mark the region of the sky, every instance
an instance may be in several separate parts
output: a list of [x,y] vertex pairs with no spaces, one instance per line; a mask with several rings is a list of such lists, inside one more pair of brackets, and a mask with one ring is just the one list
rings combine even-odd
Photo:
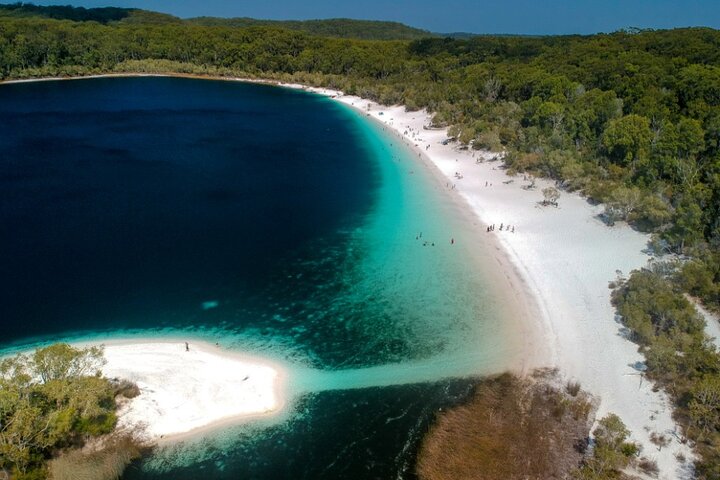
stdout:
[[[168,13],[184,18],[197,16],[248,17],[266,19],[289,19],[348,18],[396,21],[435,32],[509,33],[522,34],[557,34],[610,32],[629,27],[650,28],[656,29],[693,26],[720,28],[720,0],[313,0],[23,0],[42,5],[71,5],[88,7],[111,6],[140,8]],[[0,0],[3,4],[12,0]]]

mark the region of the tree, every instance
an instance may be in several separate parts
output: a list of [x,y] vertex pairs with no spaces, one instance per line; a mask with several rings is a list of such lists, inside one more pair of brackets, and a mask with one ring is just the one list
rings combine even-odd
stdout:
[[90,347],[83,349],[76,349],[65,343],[59,343],[37,350],[32,357],[33,363],[32,367],[34,371],[41,379],[44,384],[54,380],[62,380],[97,374],[105,363],[101,347]]
[[634,172],[638,162],[643,160],[647,157],[653,135],[650,128],[650,121],[645,117],[635,114],[631,114],[620,118],[610,120],[602,138],[602,143],[611,159],[623,166],[630,166]]
[[685,159],[693,159],[705,148],[705,133],[699,120],[684,117],[677,123],[678,145],[678,154]]
[[555,102],[548,101],[542,103],[539,107],[535,115],[535,120],[537,124],[545,128],[549,128],[555,133],[562,133],[564,118],[565,120],[565,109],[562,105]]
[[55,344],[35,351],[33,355],[20,355],[0,361],[0,469],[8,469],[16,474],[30,475],[34,472],[43,472],[44,462],[56,449],[82,443],[83,438],[109,433],[115,426],[115,393],[113,385],[106,379],[98,376],[98,370],[103,363],[102,349],[97,347],[77,349],[65,344]]
[[605,214],[610,224],[614,224],[615,221],[620,220],[626,221],[641,203],[641,193],[639,189],[635,187],[629,188],[624,186],[620,186],[611,192],[610,197],[606,203],[605,208]]
[[483,90],[484,96],[486,101],[491,103],[498,99],[502,86],[501,82],[494,76],[488,77],[483,86]]
[[680,95],[680,101],[686,106],[690,105],[694,101],[700,100],[710,105],[720,105],[720,67],[709,65],[701,65],[695,64],[685,68],[680,72],[679,79],[678,91]]
[[703,240],[703,211],[697,199],[689,194],[686,194],[680,197],[678,204],[675,208],[674,223],[664,236],[676,247],[678,252],[683,254],[687,245],[694,245]]
[[638,451],[637,445],[626,441],[629,434],[628,429],[617,415],[610,414],[599,421],[594,433],[595,444],[592,457],[588,459],[574,477],[582,480],[599,480],[611,478],[617,478],[619,471],[626,467],[630,460]]
[[620,450],[630,433],[620,418],[615,414],[609,414],[598,422],[598,425],[594,432],[595,441],[597,446],[606,447],[616,450]]
[[692,389],[691,393],[692,399],[689,403],[689,410],[693,423],[705,434],[710,431],[720,429],[720,377],[716,376],[706,376]]
[[543,205],[552,205],[557,206],[557,202],[560,196],[560,193],[558,189],[554,187],[547,187],[542,190],[544,199],[543,201]]

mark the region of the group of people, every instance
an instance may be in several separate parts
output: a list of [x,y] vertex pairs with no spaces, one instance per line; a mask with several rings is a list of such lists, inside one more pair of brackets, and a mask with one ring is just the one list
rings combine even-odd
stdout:
[[[424,242],[423,240],[423,246],[435,246],[435,242],[433,242],[425,240]],[[417,235],[416,236],[416,240],[418,240],[422,239],[422,232],[421,232]],[[451,237],[450,242],[451,245],[454,245],[455,241],[454,242],[454,237]]]
[[[423,240],[423,246],[435,246],[435,244],[436,243],[425,240],[424,242]],[[422,232],[420,232],[419,235],[416,236],[416,240],[418,240],[422,239]]]
[[[515,226],[508,225],[506,227],[503,222],[502,224],[501,222],[499,229],[501,231],[505,230],[506,231],[511,231],[513,234],[515,231]],[[495,224],[493,224],[488,226],[486,231],[489,232],[495,231]]]

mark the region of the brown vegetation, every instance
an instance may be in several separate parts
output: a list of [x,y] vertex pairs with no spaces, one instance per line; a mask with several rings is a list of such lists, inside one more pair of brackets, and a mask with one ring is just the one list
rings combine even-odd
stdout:
[[592,421],[593,403],[590,397],[573,384],[571,389],[561,385],[555,372],[541,371],[530,378],[522,379],[508,373],[485,380],[478,385],[475,395],[468,404],[441,413],[424,440],[419,453],[417,471],[422,480],[466,479],[481,480],[545,480],[569,478],[581,465]]
[[54,480],[114,480],[119,479],[127,465],[142,455],[144,447],[137,442],[132,435],[110,436],[103,442],[101,447],[92,451],[73,449],[48,462],[49,479]]
[[135,383],[125,379],[112,379],[111,382],[114,388],[116,397],[123,397],[126,399],[131,399],[136,397],[141,394],[139,387]]

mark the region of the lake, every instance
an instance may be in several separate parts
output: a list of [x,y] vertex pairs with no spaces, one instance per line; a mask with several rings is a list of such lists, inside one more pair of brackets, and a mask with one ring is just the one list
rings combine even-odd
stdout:
[[473,376],[500,369],[513,348],[489,276],[472,261],[471,230],[461,222],[440,183],[398,138],[361,114],[326,97],[273,86],[179,78],[133,77],[0,85],[0,241],[0,348],[9,352],[52,341],[139,337],[197,338],[219,343],[225,348],[267,356],[290,365],[290,411],[277,422],[256,421],[212,433],[161,452],[130,467],[125,478],[245,478],[250,479],[413,478],[413,462],[418,443],[437,410],[462,400],[473,389]]

